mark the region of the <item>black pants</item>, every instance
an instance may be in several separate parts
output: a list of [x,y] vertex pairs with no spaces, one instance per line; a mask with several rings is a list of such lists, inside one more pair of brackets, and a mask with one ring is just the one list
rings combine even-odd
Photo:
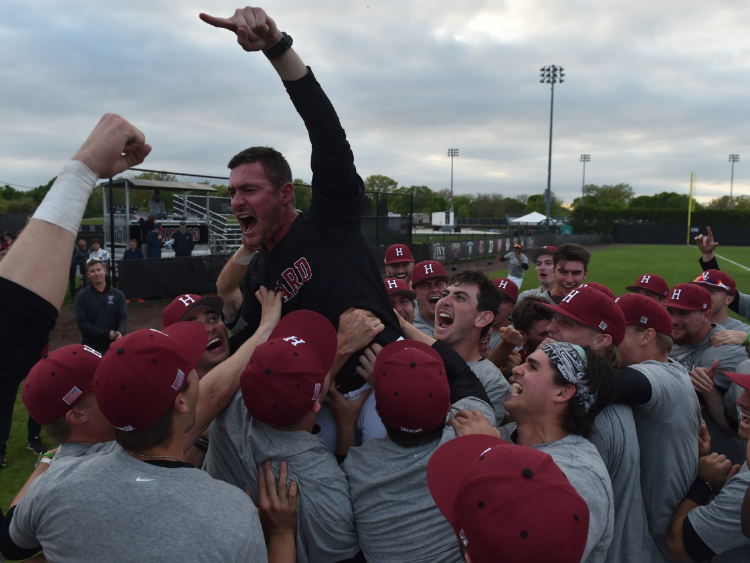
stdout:
[[[14,380],[11,378],[2,378],[0,381],[0,455],[6,454],[7,446],[7,442],[11,428],[15,400],[21,380]],[[41,425],[36,422],[30,415],[27,424],[27,441],[38,438],[41,431]]]

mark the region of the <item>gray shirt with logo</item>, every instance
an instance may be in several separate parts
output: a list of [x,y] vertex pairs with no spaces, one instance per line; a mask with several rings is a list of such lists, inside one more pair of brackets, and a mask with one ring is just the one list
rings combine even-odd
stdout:
[[531,296],[538,297],[542,297],[544,292],[546,291],[542,285],[537,288],[524,291],[519,294],[517,302],[521,301],[525,298]]
[[528,259],[525,254],[522,253],[517,257],[514,252],[509,252],[503,257],[509,261],[509,270],[508,277],[523,278],[526,271],[522,268],[522,264],[528,264]]
[[597,449],[610,476],[614,498],[615,517],[613,538],[606,557],[607,562],[664,561],[649,531],[640,479],[641,459],[635,422],[631,408],[624,405],[609,405],[595,418],[594,431],[589,439]]
[[[584,554],[581,561],[587,563],[600,563],[607,560],[608,549],[613,538],[615,517],[613,492],[609,475],[597,450],[588,440],[577,435],[570,434],[554,442],[537,445],[533,447],[550,455],[588,506],[590,515],[588,536]],[[517,426],[515,422],[499,428],[502,438],[514,443],[513,436]],[[555,557],[551,553],[551,561]]]
[[695,508],[687,516],[696,532],[707,546],[716,553],[716,557],[711,558],[711,563],[747,563],[750,559],[750,539],[744,536],[741,529],[741,507],[746,493],[750,484],[750,471],[746,462],[738,473],[726,483],[719,494],[709,504]]
[[137,460],[117,448],[113,452],[79,457],[77,463],[65,463],[55,472],[35,480],[16,509],[10,530],[11,540],[20,547],[31,549],[41,545],[48,561],[70,562],[205,561],[266,562],[267,554],[257,510],[244,493],[194,468],[157,466]]
[[467,362],[468,366],[481,382],[491,402],[497,422],[500,425],[505,417],[506,411],[504,405],[510,396],[511,392],[510,385],[497,367],[487,359],[474,362]]
[[641,489],[650,532],[665,559],[677,562],[667,551],[665,541],[670,520],[675,509],[684,498],[697,475],[698,459],[698,446],[697,439],[701,426],[701,416],[699,403],[688,373],[684,367],[672,360],[667,363],[651,360],[630,366],[647,377],[651,385],[652,394],[649,403],[632,406],[640,450]]
[[[428,487],[426,477],[427,465],[431,456],[440,445],[456,436],[452,427],[446,426],[440,439],[418,447],[404,448],[387,439],[372,439],[359,447],[351,448],[342,467],[348,478],[355,520],[361,548],[369,563],[458,563],[463,562],[455,533],[435,504]],[[470,397],[456,402],[448,416],[449,419],[460,409],[479,410],[494,424],[493,409],[483,401]]]

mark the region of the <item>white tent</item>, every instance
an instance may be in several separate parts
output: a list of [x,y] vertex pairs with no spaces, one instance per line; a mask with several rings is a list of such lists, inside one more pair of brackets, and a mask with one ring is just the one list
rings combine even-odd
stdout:
[[541,214],[537,212],[533,212],[526,215],[509,221],[514,224],[537,224],[541,222],[546,220],[546,216]]

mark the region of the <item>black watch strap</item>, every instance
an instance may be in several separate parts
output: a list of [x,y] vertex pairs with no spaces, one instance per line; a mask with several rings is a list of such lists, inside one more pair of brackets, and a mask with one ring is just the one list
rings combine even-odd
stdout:
[[293,42],[293,38],[285,32],[282,32],[282,36],[280,40],[268,50],[264,51],[265,56],[270,60],[276,59],[288,50],[292,46]]

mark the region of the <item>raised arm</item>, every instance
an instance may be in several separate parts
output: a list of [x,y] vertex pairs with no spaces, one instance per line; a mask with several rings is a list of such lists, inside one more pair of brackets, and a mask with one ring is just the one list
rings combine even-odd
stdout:
[[239,286],[247,273],[249,265],[254,255],[254,251],[249,250],[243,244],[227,262],[223,268],[216,282],[218,296],[222,298],[224,304],[222,312],[224,318],[229,325],[233,325],[239,317],[243,296]]
[[[349,201],[364,192],[364,186],[354,167],[353,156],[335,110],[312,73],[291,47],[281,49],[291,41],[288,35],[285,39],[273,20],[261,8],[248,7],[236,10],[231,18],[220,18],[201,13],[200,18],[206,23],[229,30],[236,35],[238,44],[246,51],[263,51],[272,58],[271,63],[284,83],[290,97],[306,126],[312,146],[311,166],[313,173],[313,187],[325,197],[335,202]],[[277,50],[284,53],[274,57]]]

